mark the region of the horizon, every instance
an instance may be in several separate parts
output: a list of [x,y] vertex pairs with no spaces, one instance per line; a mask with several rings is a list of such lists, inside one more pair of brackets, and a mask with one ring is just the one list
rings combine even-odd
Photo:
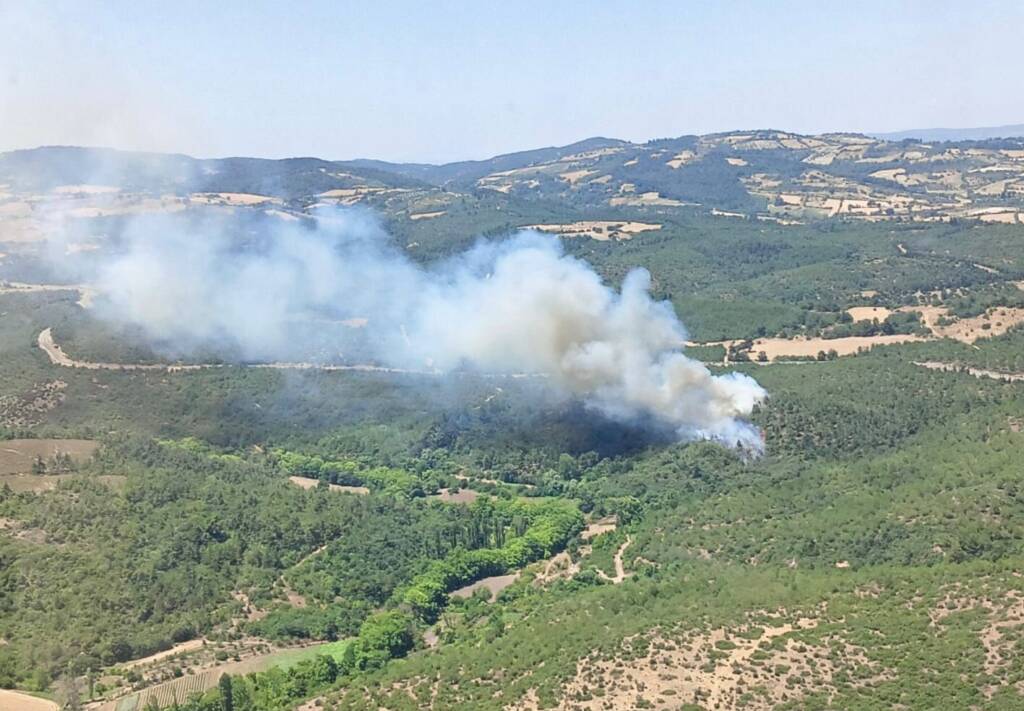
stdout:
[[559,149],[594,140],[622,141],[636,145],[644,145],[654,141],[680,138],[688,136],[707,136],[743,133],[764,133],[775,132],[808,137],[827,135],[852,135],[897,142],[904,140],[917,140],[924,143],[988,140],[984,139],[920,139],[913,137],[896,138],[896,134],[906,133],[988,131],[1003,128],[1022,128],[1021,134],[1006,135],[998,138],[1015,138],[1024,137],[1024,123],[994,126],[932,127],[882,132],[844,131],[827,131],[809,134],[777,128],[738,128],[711,132],[703,134],[677,134],[633,140],[603,135],[588,136],[559,145],[552,144],[529,147],[496,154],[441,162],[421,161],[392,161],[365,155],[350,157],[338,157],[310,154],[271,157],[258,155],[198,155],[180,151],[166,151],[124,148],[107,145],[45,144],[0,150],[0,154],[51,149],[75,149],[118,152],[125,153],[180,156],[196,160],[216,160],[249,159],[274,161],[279,160],[312,159],[343,163],[371,161],[401,165],[413,165],[417,164],[438,166],[466,162],[483,162],[500,157],[538,150]]
[[[881,2],[827,13],[803,2],[749,3],[741,7],[647,3],[626,13],[606,3],[490,9],[452,3],[428,7],[402,2],[374,8],[342,8],[317,0],[290,12],[272,5],[227,4],[213,8],[189,1],[156,10],[81,2],[42,6],[0,5],[0,151],[52,145],[109,146],[122,150],[203,156],[318,157],[440,164],[570,144],[589,136],[611,136],[639,144],[656,137],[732,132],[732,126],[771,126],[798,134],[857,133],[872,135],[945,126],[1001,126],[1024,122],[1024,97],[1009,91],[993,68],[1012,64],[1015,28],[1024,23],[1024,5],[992,1],[965,8],[949,3],[908,2],[894,9]],[[963,51],[947,52],[953,42]]]

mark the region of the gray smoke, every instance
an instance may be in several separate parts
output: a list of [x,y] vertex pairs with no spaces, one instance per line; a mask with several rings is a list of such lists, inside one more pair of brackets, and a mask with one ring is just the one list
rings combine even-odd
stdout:
[[737,373],[715,376],[704,365],[680,352],[687,333],[668,302],[656,302],[649,296],[650,278],[645,269],[631,271],[617,294],[584,262],[565,254],[555,237],[523,231],[504,241],[482,242],[465,254],[432,268],[419,267],[394,247],[381,227],[365,212],[318,212],[316,229],[285,223],[245,246],[216,229],[185,230],[168,222],[130,224],[119,253],[101,262],[93,278],[99,315],[141,328],[153,341],[176,344],[182,351],[219,343],[248,360],[281,360],[295,354],[294,323],[317,323],[320,329],[351,330],[357,324],[375,362],[391,367],[447,373],[455,370],[542,375],[553,390],[577,397],[609,416],[623,421],[650,416],[673,427],[682,438],[709,438],[759,451],[760,433],[744,420],[767,394],[751,377]]

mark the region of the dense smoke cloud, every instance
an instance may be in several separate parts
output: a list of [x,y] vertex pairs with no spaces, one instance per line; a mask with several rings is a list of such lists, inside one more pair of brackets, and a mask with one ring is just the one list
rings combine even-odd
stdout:
[[617,294],[585,263],[564,253],[553,237],[526,231],[500,242],[483,242],[466,253],[431,269],[416,265],[394,247],[375,221],[364,213],[319,212],[315,230],[287,223],[241,245],[218,229],[183,230],[169,223],[131,224],[117,254],[101,262],[94,278],[100,315],[141,328],[154,342],[173,343],[181,351],[218,344],[248,360],[282,360],[296,354],[295,323],[315,323],[321,330],[359,332],[368,354],[378,363],[397,368],[445,373],[460,369],[492,373],[542,375],[553,390],[576,397],[609,416],[623,421],[651,417],[674,428],[682,438],[711,438],[757,451],[761,447],[759,432],[743,420],[767,394],[753,379],[743,374],[712,375],[706,367],[679,351],[687,333],[669,304],[650,299],[650,275],[640,268],[628,274]]

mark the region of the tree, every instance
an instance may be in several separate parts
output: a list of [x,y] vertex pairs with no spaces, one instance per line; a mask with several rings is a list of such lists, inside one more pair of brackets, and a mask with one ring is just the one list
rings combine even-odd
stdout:
[[222,711],[234,711],[234,706],[232,680],[229,674],[225,673],[220,678],[218,682],[218,687],[220,691]]
[[78,680],[72,673],[68,672],[58,680],[55,697],[60,708],[66,711],[79,711],[82,709],[81,698],[81,693],[78,684]]

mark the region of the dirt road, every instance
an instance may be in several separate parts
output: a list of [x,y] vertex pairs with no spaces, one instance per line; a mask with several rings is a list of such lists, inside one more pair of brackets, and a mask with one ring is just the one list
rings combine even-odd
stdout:
[[625,550],[632,544],[632,538],[627,535],[627,540],[622,544],[614,556],[615,576],[609,576],[601,570],[597,569],[598,576],[605,580],[614,584],[621,584],[628,576],[624,568],[623,557]]
[[978,378],[986,378],[1000,380],[1006,382],[1024,382],[1024,373],[1010,373],[963,366],[955,363],[930,362],[915,362],[915,365],[925,368],[947,372],[964,372]]

